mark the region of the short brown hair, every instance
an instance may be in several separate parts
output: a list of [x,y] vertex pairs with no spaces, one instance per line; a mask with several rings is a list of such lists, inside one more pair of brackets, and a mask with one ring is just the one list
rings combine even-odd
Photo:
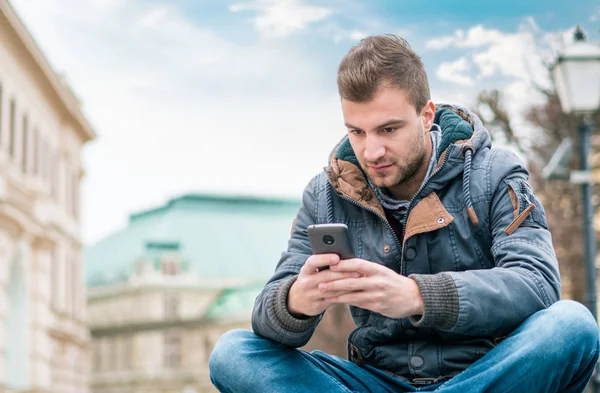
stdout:
[[430,91],[427,76],[421,59],[411,48],[406,39],[390,34],[365,37],[347,53],[339,65],[337,81],[339,93],[342,98],[355,102],[367,102],[371,100],[381,85],[386,83],[404,90],[408,93],[409,100],[415,107],[418,113],[430,98]]

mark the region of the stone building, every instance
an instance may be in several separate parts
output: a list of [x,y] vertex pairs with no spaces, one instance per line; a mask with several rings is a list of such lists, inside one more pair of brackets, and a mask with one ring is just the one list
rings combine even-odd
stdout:
[[190,194],[173,199],[163,206],[132,215],[126,228],[108,237],[86,250],[86,278],[88,286],[88,313],[93,345],[93,370],[91,388],[94,393],[195,393],[216,391],[209,382],[207,362],[215,342],[224,332],[236,328],[250,329],[250,317],[255,298],[272,272],[282,252],[286,248],[292,222],[300,205],[300,201],[228,196]]
[[88,391],[89,359],[89,332],[86,325],[85,300],[82,265],[82,247],[80,239],[80,182],[84,173],[81,157],[82,146],[96,136],[80,110],[80,103],[60,77],[55,73],[27,30],[7,1],[0,0],[0,330],[0,391],[12,392],[79,393]]

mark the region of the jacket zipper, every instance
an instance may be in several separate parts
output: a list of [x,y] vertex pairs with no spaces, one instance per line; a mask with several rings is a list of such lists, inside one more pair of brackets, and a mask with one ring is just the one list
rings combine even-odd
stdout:
[[[391,232],[395,242],[402,255],[402,247],[400,241],[397,236],[393,228],[389,223],[383,216],[373,209],[364,206],[359,203],[353,199],[342,194],[337,194],[344,199],[366,210],[371,212],[381,219],[381,220],[388,228]],[[400,274],[402,274],[402,264],[400,270]]]
[[[426,181],[425,183],[421,185],[421,186],[412,198],[411,198],[407,212],[407,221],[411,210],[412,210],[414,201],[417,197],[422,191],[430,182],[433,177],[441,170],[447,161],[450,155],[448,152],[447,152],[442,163],[432,174]],[[405,224],[402,228],[402,236],[405,241]],[[448,149],[452,148],[450,146]]]
[[[450,156],[450,152],[447,150],[443,161],[441,165],[439,166],[419,189],[411,199],[407,213],[407,223],[408,221],[408,217],[413,207],[414,202],[417,197],[422,191],[430,182],[433,177],[442,169]],[[404,251],[401,254],[401,271],[404,271]],[[405,236],[406,235],[405,231],[406,225],[402,225],[402,237],[404,241],[406,241]],[[447,148],[450,149],[452,145]]]
[[[343,199],[348,201],[355,205],[373,213],[383,222],[384,222],[392,234],[397,247],[400,251],[401,257],[400,270],[400,274],[403,275],[404,273],[404,254],[403,245],[398,238],[394,230],[386,218],[373,209],[364,206],[359,203],[353,199],[342,194],[337,193]],[[425,183],[421,185],[419,189],[411,199],[407,211],[407,219],[408,217],[413,206],[412,206],[416,198],[422,191],[430,182],[433,177],[440,171],[448,160],[450,154],[447,152],[441,165],[436,169]],[[402,225],[402,238],[405,239],[405,229],[406,225]],[[451,146],[447,149],[449,149],[453,146]]]
[[[381,219],[381,221],[385,223],[392,234],[397,247],[399,248],[401,256],[400,270],[400,274],[404,276],[404,253],[403,246],[400,242],[394,230],[386,218],[373,209],[364,206],[353,199],[336,192],[339,196],[357,206],[371,212]],[[425,183],[421,186],[417,192],[411,199],[407,213],[407,219],[415,199],[429,183],[434,176],[441,170],[447,161],[450,155],[448,151],[441,165],[436,169]],[[359,329],[357,326],[349,335],[348,342],[352,345],[352,338]],[[406,225],[402,225],[402,237],[405,238],[405,229]]]
[[[346,196],[342,194],[337,193],[341,198],[348,201],[353,204],[370,212],[379,217],[381,221],[385,223],[392,234],[397,247],[399,248],[401,255],[401,261],[402,259],[402,254],[403,254],[400,242],[395,232],[392,227],[387,220],[383,216],[373,209],[364,206],[359,203],[353,199]],[[352,341],[355,334],[361,327],[357,327],[351,331],[348,337],[348,341],[349,345],[354,345]],[[402,269],[402,262],[400,265],[400,274],[403,274]],[[347,354],[350,355],[350,353]]]

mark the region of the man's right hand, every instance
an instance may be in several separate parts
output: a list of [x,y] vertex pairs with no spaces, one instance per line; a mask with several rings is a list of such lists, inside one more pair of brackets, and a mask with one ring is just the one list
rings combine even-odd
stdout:
[[[329,282],[347,278],[356,278],[360,277],[360,273],[342,272],[334,272],[329,269],[319,271],[319,268],[327,267],[339,263],[340,259],[338,255],[334,254],[321,254],[310,256],[300,271],[298,278],[291,287],[289,291],[287,304],[288,310],[292,315],[305,316],[317,316],[333,305],[324,301],[324,292],[318,289],[318,285],[323,282]],[[344,291],[336,294],[327,294],[328,297],[341,295],[348,292]]]

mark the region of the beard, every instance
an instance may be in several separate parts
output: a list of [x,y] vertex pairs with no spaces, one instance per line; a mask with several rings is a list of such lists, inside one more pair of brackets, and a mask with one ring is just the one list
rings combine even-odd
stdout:
[[[418,131],[408,154],[404,157],[395,157],[385,156],[378,161],[367,165],[361,164],[366,170],[367,176],[374,185],[384,188],[391,188],[408,182],[416,176],[425,163],[427,156],[423,135],[424,131],[423,126],[419,123]],[[392,169],[388,172],[378,172],[369,167],[372,166],[386,165],[387,164],[392,164]]]

